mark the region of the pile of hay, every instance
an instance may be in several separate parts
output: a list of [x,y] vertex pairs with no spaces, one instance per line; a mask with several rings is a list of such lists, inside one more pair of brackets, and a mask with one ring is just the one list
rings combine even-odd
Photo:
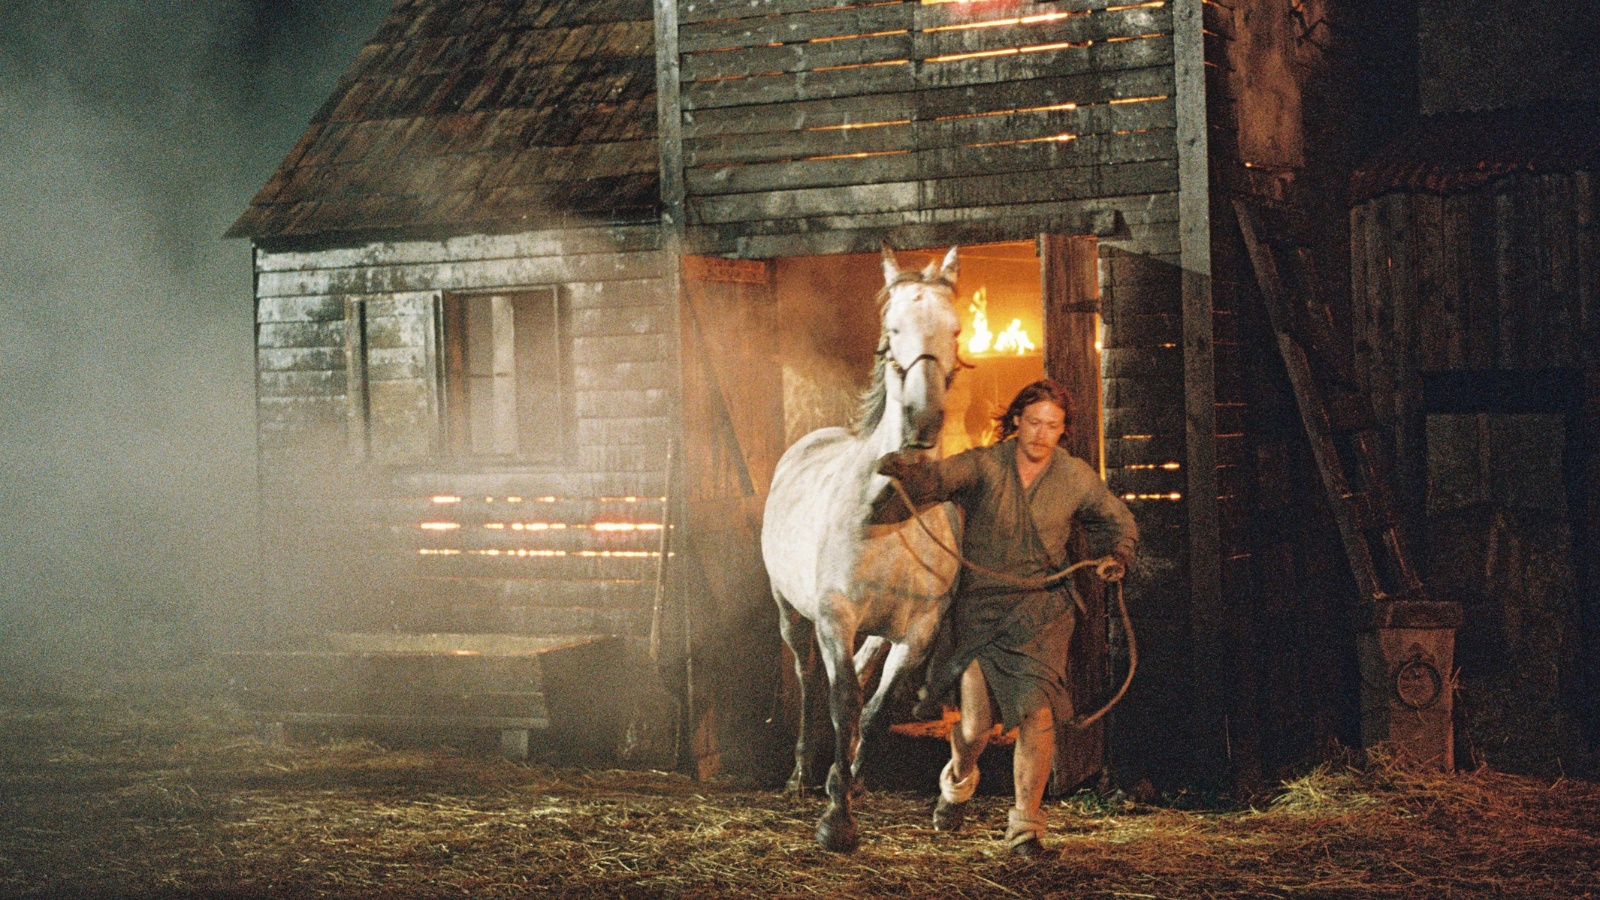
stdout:
[[850,857],[825,854],[811,840],[822,801],[658,772],[564,770],[502,761],[484,746],[400,746],[356,739],[271,747],[206,693],[118,691],[77,698],[0,698],[0,896],[302,896],[941,897],[1568,897],[1600,895],[1600,785],[1574,781],[1543,782],[1485,771],[1461,777],[1421,776],[1383,765],[1327,767],[1286,785],[1269,803],[1226,811],[1185,811],[1084,795],[1051,804],[1050,854],[1035,863],[1013,860],[999,846],[1007,800],[980,796],[974,822],[963,835],[938,835],[927,826],[931,795],[874,792],[859,805],[864,845]]

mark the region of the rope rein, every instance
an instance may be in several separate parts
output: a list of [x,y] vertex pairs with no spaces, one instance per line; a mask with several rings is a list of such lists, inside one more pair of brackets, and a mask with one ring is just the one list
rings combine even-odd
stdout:
[[[900,481],[893,476],[885,476],[925,534],[942,550],[968,568],[980,574],[1025,590],[1040,590],[1048,587],[1083,567],[1103,565],[1104,559],[1082,560],[1052,574],[1028,578],[1024,578],[995,570],[969,560],[959,550],[948,545],[928,525]],[[1129,668],[1121,687],[1107,703],[1091,715],[1075,717],[1073,724],[1077,729],[1085,729],[1101,718],[1123,698],[1130,686],[1138,663],[1137,643],[1120,580],[1111,583],[1115,590],[1120,622],[1127,640],[1129,655]]]

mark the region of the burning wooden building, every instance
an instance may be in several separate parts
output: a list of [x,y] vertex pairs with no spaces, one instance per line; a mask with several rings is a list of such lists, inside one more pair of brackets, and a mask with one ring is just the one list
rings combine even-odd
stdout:
[[[701,770],[782,768],[786,737],[763,724],[781,703],[780,648],[757,545],[763,496],[780,452],[804,431],[849,419],[877,341],[875,249],[883,239],[908,252],[961,245],[964,340],[975,369],[958,380],[945,440],[951,449],[983,441],[992,414],[1021,383],[1049,373],[1075,390],[1081,418],[1073,452],[1096,464],[1141,521],[1144,560],[1128,596],[1141,647],[1140,678],[1107,731],[1065,736],[1058,782],[1068,787],[1105,768],[1163,783],[1254,778],[1300,760],[1328,741],[1358,741],[1357,608],[1332,526],[1320,524],[1321,490],[1231,201],[1290,202],[1294,183],[1342,185],[1384,102],[1359,104],[1345,88],[1408,37],[1387,28],[1377,0],[1278,5],[1190,0],[400,0],[231,234],[254,241],[263,504],[273,557],[295,561],[271,583],[267,603],[301,602],[305,625],[346,635],[341,644],[256,654],[262,717],[363,721],[419,718],[524,730],[561,719],[541,690],[512,691],[480,670],[562,648],[569,684],[596,670],[616,676],[591,703],[648,734],[662,732],[658,669],[690,724],[684,748]],[[1083,628],[1077,670],[1087,701],[1122,649],[1100,628]],[[1312,245],[1339,250],[1347,211],[1341,191],[1311,205]],[[352,677],[384,699],[351,699]]]

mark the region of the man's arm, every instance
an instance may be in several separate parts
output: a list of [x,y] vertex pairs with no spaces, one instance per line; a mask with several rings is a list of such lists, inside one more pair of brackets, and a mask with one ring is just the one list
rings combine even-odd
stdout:
[[1115,496],[1098,476],[1092,476],[1093,483],[1076,514],[1094,543],[1102,545],[1107,539],[1111,543],[1110,552],[1125,569],[1130,568],[1135,557],[1139,536],[1137,525],[1131,513],[1121,499]]
[[947,500],[978,481],[978,469],[976,459],[970,451],[950,458],[931,460],[924,458],[921,451],[901,450],[884,455],[877,462],[877,471],[881,474],[898,480],[915,503],[922,503]]

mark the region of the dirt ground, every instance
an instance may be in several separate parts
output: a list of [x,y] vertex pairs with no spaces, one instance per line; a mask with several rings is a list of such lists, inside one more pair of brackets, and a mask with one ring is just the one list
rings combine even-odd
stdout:
[[849,857],[823,853],[810,837],[822,802],[731,783],[698,783],[666,773],[567,769],[503,761],[486,746],[397,745],[362,738],[275,746],[263,744],[202,678],[184,677],[56,693],[0,690],[0,896],[13,897],[595,897],[1098,897],[1139,898],[1600,897],[1600,784],[1572,780],[1542,781],[1493,773],[1427,778],[1372,764],[1363,771],[1324,766],[1250,806],[1190,811],[1084,796],[1050,802],[1052,829],[1045,858],[1027,863],[1008,857],[999,843],[1007,801],[980,796],[975,823],[959,836],[937,834],[927,826],[932,795],[876,791],[859,804],[864,846]]

